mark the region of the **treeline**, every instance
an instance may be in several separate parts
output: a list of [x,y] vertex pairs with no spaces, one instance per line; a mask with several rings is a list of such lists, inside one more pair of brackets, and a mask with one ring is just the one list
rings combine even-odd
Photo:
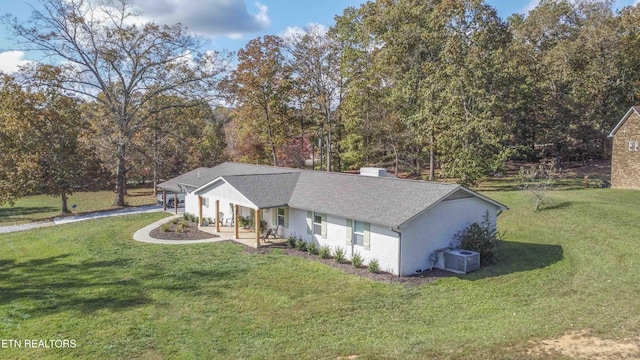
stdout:
[[380,165],[419,173],[426,166],[432,169],[440,167],[444,176],[457,178],[462,184],[473,184],[484,174],[500,170],[506,159],[534,160],[545,157],[584,161],[609,156],[608,133],[628,108],[637,103],[640,75],[640,7],[628,7],[615,14],[611,1],[543,1],[526,15],[514,15],[503,21],[492,7],[479,0],[437,1],[411,0],[379,1],[365,3],[358,8],[347,8],[328,31],[310,27],[305,35],[294,39],[266,36],[252,40],[238,53],[238,65],[222,88],[235,106],[230,153],[233,158],[278,165],[303,166],[303,160],[320,155],[319,144],[325,152],[324,167],[338,171],[368,165]]
[[485,174],[500,171],[507,159],[536,160],[545,157],[584,161],[609,156],[608,132],[629,107],[637,103],[640,86],[640,5],[613,12],[612,1],[543,1],[527,14],[501,19],[493,8],[480,0],[378,0],[345,10],[328,30],[316,25],[298,36],[285,38],[269,35],[253,39],[234,58],[228,54],[203,50],[205,43],[182,27],[136,23],[129,0],[105,0],[105,6],[62,0],[39,0],[41,5],[25,23],[7,15],[1,18],[19,42],[56,60],[57,65],[32,64],[13,77],[6,75],[0,79],[0,203],[9,202],[27,193],[37,192],[63,197],[82,188],[113,186],[116,194],[113,204],[123,206],[127,186],[135,182],[153,184],[199,166],[211,166],[226,160],[301,167],[340,171],[373,165],[419,174],[427,167],[433,180],[436,169],[466,185],[473,185]]

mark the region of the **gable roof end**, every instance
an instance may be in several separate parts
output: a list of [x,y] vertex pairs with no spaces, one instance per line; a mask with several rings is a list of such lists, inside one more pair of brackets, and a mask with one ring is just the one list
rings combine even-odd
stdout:
[[634,113],[639,116],[640,116],[640,106],[632,106],[627,112],[618,123],[611,132],[608,137],[614,137],[616,133],[619,129],[627,120],[630,116]]

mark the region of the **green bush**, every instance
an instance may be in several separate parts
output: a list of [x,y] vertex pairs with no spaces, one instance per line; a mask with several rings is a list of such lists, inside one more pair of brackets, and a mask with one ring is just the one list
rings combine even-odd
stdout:
[[331,250],[329,246],[325,245],[320,247],[318,253],[321,258],[325,259],[329,259],[331,256]]
[[357,252],[355,252],[352,257],[351,261],[353,266],[356,268],[360,267],[362,265],[363,261],[362,256]]
[[185,228],[186,227],[185,224],[179,224],[176,229],[175,232],[178,233],[184,233],[186,231]]
[[314,242],[311,242],[308,246],[308,252],[314,255],[318,255],[319,253],[318,245]]
[[499,237],[497,230],[491,223],[488,210],[486,211],[483,220],[480,224],[474,223],[454,235],[454,240],[460,244],[460,248],[480,253],[480,261],[481,265],[495,264],[496,260],[496,243]]
[[307,250],[307,243],[302,240],[303,239],[298,239],[296,242],[295,247],[297,250],[306,252]]
[[180,219],[176,218],[177,219],[173,219],[171,222],[172,224],[177,225],[179,223]]
[[183,215],[183,219],[188,221],[189,219],[190,221],[191,215],[191,214],[186,212]]
[[377,259],[372,259],[369,263],[367,269],[369,272],[374,273],[378,273],[380,272],[379,263]]
[[287,238],[287,245],[292,248],[296,247],[296,240],[297,240],[295,236],[291,235]]
[[170,229],[169,225],[165,223],[161,225],[161,231],[165,232],[169,232],[170,230]]
[[345,251],[344,249],[340,247],[336,247],[334,251],[334,259],[336,262],[337,263],[341,263],[344,261],[345,257]]

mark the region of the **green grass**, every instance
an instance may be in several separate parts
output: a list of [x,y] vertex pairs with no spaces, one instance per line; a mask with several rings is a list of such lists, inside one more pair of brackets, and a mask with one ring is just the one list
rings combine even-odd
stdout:
[[640,330],[640,300],[637,295],[640,270],[640,248],[636,244],[640,227],[640,192],[604,189],[552,191],[552,203],[542,211],[532,212],[532,202],[521,192],[492,192],[488,194],[511,208],[499,216],[499,231],[506,231],[505,240],[499,243],[498,264],[468,275],[446,278],[418,287],[373,282],[312,261],[279,253],[257,255],[243,251],[243,246],[230,243],[214,243],[183,246],[166,246],[138,243],[129,239],[135,230],[166,215],[148,214],[96,220],[0,236],[0,339],[76,339],[76,349],[0,349],[0,358],[132,358],[311,359],[358,355],[362,358],[443,359],[524,359],[531,340],[553,338],[573,330],[588,330],[600,338],[635,338]]
[[[21,198],[17,200],[14,206],[6,205],[0,206],[0,226],[19,224],[47,220],[61,215],[61,201],[59,197],[55,197],[43,195],[35,195]],[[70,210],[73,204],[78,205],[73,214],[97,211],[101,210],[112,209],[115,194],[111,191],[99,191],[95,192],[77,192],[70,196],[68,200],[68,206]],[[153,195],[152,189],[129,189],[125,200],[128,205],[133,206],[155,204],[157,200]]]

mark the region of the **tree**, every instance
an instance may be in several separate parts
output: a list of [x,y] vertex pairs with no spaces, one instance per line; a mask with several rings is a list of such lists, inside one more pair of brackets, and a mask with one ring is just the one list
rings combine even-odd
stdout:
[[4,166],[3,183],[10,182],[18,191],[17,195],[23,195],[25,190],[60,197],[61,201],[61,212],[68,213],[67,199],[74,191],[98,188],[104,178],[104,172],[94,152],[82,142],[81,138],[88,129],[87,123],[81,119],[77,100],[61,92],[60,86],[63,76],[60,68],[40,65],[33,69],[25,90],[13,83],[11,78],[5,77],[3,83],[3,106],[6,110],[1,123],[11,141],[0,146],[8,150],[13,158],[13,165],[3,161]]
[[[127,169],[126,156],[133,139],[145,122],[140,110],[162,94],[176,94],[193,99],[206,99],[218,75],[224,70],[216,53],[196,53],[202,44],[200,40],[187,34],[185,28],[180,25],[162,26],[151,23],[136,26],[130,0],[105,0],[102,6],[93,6],[93,2],[81,0],[40,0],[43,10],[34,10],[29,21],[24,24],[9,16],[4,16],[3,21],[10,25],[15,36],[28,44],[27,50],[37,50],[70,64],[67,70],[74,73],[63,82],[64,89],[94,100],[102,107],[105,127],[110,129],[115,165],[116,190],[115,205],[123,206],[126,189]],[[143,116],[152,116],[169,108],[183,106],[182,104],[166,103]]]
[[284,144],[287,135],[289,94],[291,87],[291,68],[286,64],[283,41],[280,37],[268,35],[254,39],[238,52],[238,64],[237,69],[233,71],[229,80],[224,86],[230,95],[230,99],[239,105],[236,120],[245,124],[254,123],[249,127],[258,134],[269,147],[272,164],[278,166],[279,162],[277,149]]
[[327,171],[332,171],[333,143],[332,135],[335,125],[336,110],[341,102],[341,93],[343,82],[339,66],[340,60],[338,44],[333,37],[328,35],[320,26],[313,26],[308,28],[306,34],[295,40],[291,51],[293,57],[292,61],[295,83],[295,91],[300,94],[304,94],[301,105],[301,110],[306,112],[306,117],[314,120],[315,126],[319,133],[317,138],[324,138],[326,133],[327,155]]

